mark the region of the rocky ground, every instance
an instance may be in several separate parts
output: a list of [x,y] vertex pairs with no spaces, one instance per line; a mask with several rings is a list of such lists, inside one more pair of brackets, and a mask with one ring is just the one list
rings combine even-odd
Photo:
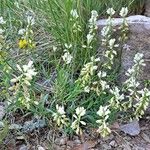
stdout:
[[105,138],[101,138],[96,132],[96,129],[85,130],[83,135],[80,137],[76,136],[70,137],[65,136],[63,133],[43,127],[40,129],[35,129],[31,131],[25,133],[15,130],[11,130],[3,142],[3,143],[0,147],[1,150],[150,150],[150,120],[149,118],[145,118],[139,122],[135,121],[129,124],[123,125],[119,125],[119,123],[114,123],[111,128],[112,128],[112,132],[109,136]]

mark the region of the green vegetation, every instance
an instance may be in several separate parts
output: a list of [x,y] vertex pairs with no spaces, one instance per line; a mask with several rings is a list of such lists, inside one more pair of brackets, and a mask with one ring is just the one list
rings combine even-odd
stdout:
[[[82,134],[82,129],[86,124],[90,127],[99,127],[98,132],[103,136],[107,135],[112,131],[108,128],[113,119],[117,119],[113,117],[119,113],[126,114],[121,118],[126,117],[129,119],[141,118],[148,105],[150,93],[146,87],[139,91],[137,77],[140,69],[144,64],[143,55],[139,53],[135,55],[133,67],[129,69],[126,74],[128,78],[121,87],[117,82],[120,65],[119,58],[121,50],[127,38],[128,26],[126,19],[128,13],[138,12],[143,5],[144,1],[140,1],[120,0],[116,1],[112,0],[62,0],[30,0],[26,1],[20,0],[18,1],[2,0],[1,4],[0,33],[0,82],[1,88],[0,100],[6,103],[8,112],[14,114],[18,109],[25,114],[30,113],[46,120],[48,125],[49,120],[53,121],[59,128],[69,134],[73,133]],[[114,16],[119,16],[123,18],[123,23],[118,30],[122,32],[118,37],[114,37],[114,30],[112,23]],[[98,43],[98,34],[97,19],[103,16],[108,18],[108,24],[101,30],[101,43]],[[101,53],[97,48],[101,48],[105,51]],[[135,106],[135,99],[139,99]]]

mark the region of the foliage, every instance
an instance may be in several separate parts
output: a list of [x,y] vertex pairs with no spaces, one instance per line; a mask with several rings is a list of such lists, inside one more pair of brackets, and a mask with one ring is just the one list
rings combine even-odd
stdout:
[[[117,85],[118,74],[120,70],[121,53],[123,46],[128,38],[127,34],[129,29],[126,18],[128,11],[128,7],[123,7],[125,4],[131,7],[133,1],[119,1],[114,4],[112,0],[110,5],[120,10],[116,12],[112,7],[108,8],[106,1],[78,0],[66,0],[62,2],[61,0],[50,0],[40,1],[34,0],[10,2],[12,1],[2,1],[1,6],[4,15],[0,19],[0,74],[1,78],[0,82],[2,90],[1,95],[2,99],[7,104],[8,112],[13,112],[19,110],[25,113],[31,112],[40,118],[45,118],[56,123],[60,130],[64,130],[70,133],[74,130],[76,134],[82,134],[82,129],[86,124],[89,128],[92,125],[98,127],[98,131],[103,137],[111,133],[109,127],[113,113],[118,114],[123,114],[122,118],[134,119],[138,119],[142,117],[149,104],[150,92],[147,87],[139,89],[138,75],[140,74],[140,69],[145,66],[143,58],[143,54],[137,53],[134,58],[134,65],[126,72],[127,80],[121,85]],[[98,44],[98,32],[97,21],[99,14],[103,14],[108,17],[107,24],[101,31],[101,45]],[[113,18],[116,14],[123,18],[122,25],[116,30],[113,26]],[[116,31],[120,31],[120,35],[114,36]],[[99,47],[103,49],[103,53],[98,52]],[[35,122],[34,126],[31,122],[34,127],[38,126]],[[7,12],[8,7],[12,9]],[[6,19],[8,15],[10,19]]]

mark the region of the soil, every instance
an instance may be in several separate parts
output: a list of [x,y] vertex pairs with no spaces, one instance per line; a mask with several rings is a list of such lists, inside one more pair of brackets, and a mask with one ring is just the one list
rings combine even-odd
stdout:
[[135,136],[128,135],[122,132],[118,129],[118,123],[115,123],[112,132],[108,137],[104,138],[100,137],[96,132],[97,129],[89,129],[84,131],[83,135],[79,137],[74,135],[74,136],[69,138],[62,133],[54,130],[55,129],[47,128],[47,127],[39,129],[35,129],[34,131],[27,133],[26,134],[18,131],[11,131],[0,146],[0,150],[150,150],[150,118],[146,118],[142,120],[141,119],[140,124],[141,133]]

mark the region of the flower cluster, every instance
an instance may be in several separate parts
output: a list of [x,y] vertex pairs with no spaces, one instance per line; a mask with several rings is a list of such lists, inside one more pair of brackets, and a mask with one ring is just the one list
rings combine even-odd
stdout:
[[86,111],[84,108],[85,107],[78,107],[75,109],[76,113],[72,115],[74,116],[73,117],[76,119],[72,122],[72,124],[69,123],[69,119],[66,116],[66,112],[64,110],[64,106],[60,106],[56,105],[56,112],[53,112],[53,120],[56,121],[57,125],[60,127],[66,126],[67,128],[70,124],[70,127],[77,133],[75,134],[80,134],[80,135],[82,134],[82,130],[80,126],[80,124],[85,125],[87,124],[85,122],[81,120],[81,116],[82,117],[85,115]]
[[140,91],[138,91],[138,94],[141,94],[135,98],[137,98],[137,104],[133,107],[135,107],[135,110],[134,115],[136,119],[142,118],[143,114],[144,116],[144,111],[148,108],[150,99],[150,91],[146,88],[145,88]]
[[52,120],[56,121],[56,122],[59,127],[63,127],[63,125],[67,126],[68,125],[67,121],[68,123],[68,120],[65,114],[66,114],[64,110],[64,106],[60,106],[56,105],[56,111],[58,112],[53,113],[53,117],[54,119]]
[[35,43],[33,39],[33,32],[32,27],[35,23],[34,17],[30,15],[27,15],[27,27],[25,28],[23,28],[18,31],[18,36],[19,34],[20,38],[18,45],[20,49],[29,48],[35,48]]
[[82,87],[86,87],[86,85],[90,83],[91,77],[92,76],[94,75],[95,70],[97,70],[98,66],[97,67],[96,62],[99,62],[101,60],[98,58],[95,59],[94,57],[91,57],[91,62],[89,62],[86,64],[84,66],[81,71],[79,79],[76,81],[79,81],[80,82]]
[[[36,73],[34,66],[33,68],[33,63],[32,61],[28,61],[30,62],[26,65],[23,65],[22,67],[19,65],[17,65],[17,69],[19,70],[21,74],[19,76],[15,76],[14,78],[9,81],[14,84],[8,89],[12,91],[13,91],[14,96],[17,97],[18,97],[18,95],[22,95],[23,96],[19,96],[18,100],[19,101],[28,108],[30,107],[30,106],[29,102],[31,101],[29,89],[29,86],[31,86],[31,82],[34,76],[36,76],[37,72]],[[21,93],[23,94],[20,94]]]
[[89,20],[89,32],[86,37],[87,39],[87,45],[84,45],[81,47],[86,48],[92,48],[92,45],[91,44],[94,39],[94,38],[96,34],[97,33],[95,33],[98,27],[97,26],[97,19],[98,15],[97,11],[93,10],[91,12],[91,18]]
[[77,31],[81,32],[81,27],[79,23],[79,17],[78,13],[76,9],[72,9],[70,13],[71,15],[71,19],[70,19],[72,22],[72,29],[73,33],[77,33]]
[[32,80],[35,75],[36,77],[37,72],[35,72],[35,68],[33,66],[33,62],[32,61],[28,61],[30,62],[26,65],[23,65],[21,69],[20,65],[17,65],[17,69],[21,72],[21,75],[19,76],[14,77],[16,78],[11,79],[11,80],[12,83],[16,83],[21,81],[23,85],[24,84],[27,84],[25,85],[30,86],[31,85],[30,81]]
[[126,75],[128,78],[125,82],[124,85],[126,89],[127,90],[131,92],[132,94],[133,89],[137,88],[139,86],[139,82],[137,82],[137,77],[139,74],[140,70],[142,66],[146,66],[145,65],[143,58],[143,54],[139,53],[137,53],[134,58],[134,62],[135,64],[131,67],[133,68],[130,68],[127,70]]
[[63,61],[67,64],[70,64],[73,58],[71,54],[70,55],[69,51],[72,46],[70,43],[70,45],[66,44],[65,45],[64,55],[62,57]]
[[76,110],[76,114],[73,115],[73,116],[76,120],[72,123],[71,127],[74,131],[75,129],[76,134],[80,134],[81,136],[82,132],[82,129],[80,128],[80,124],[85,125],[87,124],[85,122],[81,120],[81,117],[85,115],[86,113],[86,109],[85,111],[84,107],[77,107]]
[[121,35],[119,39],[122,43],[123,42],[128,39],[127,32],[128,34],[129,28],[126,17],[128,13],[128,8],[127,7],[123,7],[120,12],[119,14],[122,18],[123,16],[123,22],[119,28],[121,32]]
[[124,101],[124,94],[121,94],[121,92],[118,87],[114,87],[113,89],[110,89],[110,93],[113,95],[111,99],[110,100],[110,106],[113,108],[117,109],[121,109],[121,104],[123,99]]
[[101,93],[106,94],[105,90],[109,89],[109,85],[108,85],[106,80],[105,79],[106,75],[107,76],[106,72],[102,71],[100,71],[97,73],[98,81],[95,81],[92,83],[91,90],[95,91],[98,96],[100,96]]
[[106,11],[108,15],[113,16],[115,14],[115,10],[112,8],[110,8]]
[[119,15],[124,18],[125,17],[127,16],[128,12],[128,8],[126,7],[122,7],[121,11],[120,11]]
[[108,47],[107,45],[108,49],[108,51],[107,49],[104,55],[107,59],[109,61],[103,65],[105,66],[109,69],[111,69],[114,62],[114,59],[117,55],[117,51],[114,49],[117,47],[119,47],[119,44],[115,44],[116,40],[114,39],[110,39],[108,43]]
[[107,124],[109,118],[109,114],[111,113],[108,107],[109,106],[103,106],[105,107],[101,106],[100,107],[97,113],[97,114],[100,118],[100,119],[96,121],[99,125],[99,129],[96,131],[98,132],[104,137],[111,133],[111,131],[108,126],[108,122]]

